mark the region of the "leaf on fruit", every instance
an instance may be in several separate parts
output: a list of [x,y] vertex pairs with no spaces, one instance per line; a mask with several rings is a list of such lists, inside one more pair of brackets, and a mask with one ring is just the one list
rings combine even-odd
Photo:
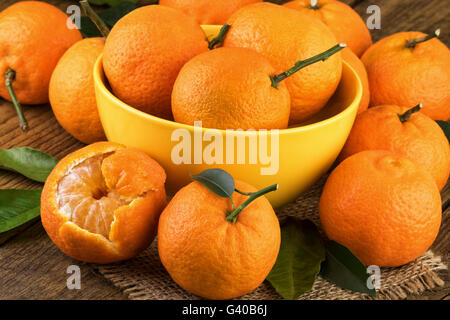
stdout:
[[321,264],[325,259],[325,247],[316,226],[310,220],[302,220],[292,217],[288,217],[281,227],[281,245],[277,260],[267,279],[279,294],[285,299],[297,299],[303,294],[312,289],[315,280],[320,271]]
[[[137,8],[136,4],[128,1],[125,2],[121,1],[119,3],[110,8],[104,10],[98,13],[98,15],[105,23],[110,29],[114,26],[116,22],[124,16],[132,11]],[[80,30],[84,37],[102,37],[102,35],[94,23],[86,16],[81,16],[81,28]],[[93,4],[92,0],[88,1]]]
[[436,120],[437,124],[441,127],[449,142],[450,142],[450,122],[448,121]]
[[226,198],[230,198],[233,193],[235,189],[235,183],[233,177],[227,172],[221,169],[208,169],[197,175],[193,175],[192,178],[195,181],[199,182],[217,195]]
[[331,240],[327,242],[326,255],[326,259],[321,268],[320,275],[324,278],[334,283],[340,287],[346,289],[353,291],[371,295],[371,296],[376,298],[377,294],[375,289],[369,289],[367,283],[370,276],[367,272],[367,270],[363,263],[347,248],[337,242]]
[[4,189],[0,191],[0,233],[8,231],[25,223],[39,216],[40,214],[40,202],[41,190],[22,190]]
[[4,149],[0,149],[0,169],[4,169],[10,171],[18,172],[26,177],[39,182],[44,182],[58,161],[58,160],[45,153],[38,150],[27,147],[19,147],[21,148]]

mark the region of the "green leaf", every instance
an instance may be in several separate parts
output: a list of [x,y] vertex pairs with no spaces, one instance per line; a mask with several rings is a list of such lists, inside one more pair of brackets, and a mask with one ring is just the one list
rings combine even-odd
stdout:
[[357,292],[368,294],[373,297],[377,297],[376,290],[367,288],[367,281],[370,276],[367,272],[367,270],[363,263],[347,248],[337,242],[331,240],[327,242],[326,259],[323,264],[320,272],[321,276],[342,288],[351,290]]
[[0,191],[0,233],[10,230],[23,224],[39,216],[40,212],[40,202],[41,190],[24,190],[4,189]]
[[19,147],[21,148],[4,149],[0,149],[0,169],[2,169],[17,172],[33,180],[40,182],[44,182],[58,161],[58,160],[45,153],[38,150],[27,147]]
[[303,294],[311,289],[320,270],[321,263],[325,260],[325,246],[315,225],[310,220],[302,220],[289,216],[281,228],[281,245],[277,260],[267,279],[279,294],[285,299],[297,299]]
[[436,120],[437,124],[441,127],[444,132],[444,133],[449,141],[450,143],[450,122],[448,121]]
[[130,2],[135,4],[140,0],[89,0],[87,1],[91,4],[98,5],[105,5],[114,6],[121,3],[126,2]]
[[200,183],[219,196],[226,198],[230,198],[233,193],[235,189],[235,183],[233,177],[227,172],[221,169],[208,169],[197,175],[193,175],[192,179]]
[[[110,8],[104,10],[98,13],[98,15],[105,23],[110,29],[114,26],[117,21],[127,14],[132,11],[138,7],[134,3],[127,1],[122,1]],[[102,37],[102,35],[98,29],[92,21],[86,16],[81,16],[81,31],[84,37]],[[88,2],[93,3],[92,0]]]

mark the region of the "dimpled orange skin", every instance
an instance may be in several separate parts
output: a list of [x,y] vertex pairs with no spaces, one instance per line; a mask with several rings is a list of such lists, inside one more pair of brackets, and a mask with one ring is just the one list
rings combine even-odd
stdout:
[[277,90],[271,84],[270,76],[274,74],[275,70],[266,58],[252,50],[243,48],[218,48],[195,57],[183,67],[175,83],[172,96],[172,109],[175,121],[186,124],[193,125],[195,120],[202,120],[202,127],[221,129],[282,129],[287,127],[290,113],[290,98],[289,93],[284,83],[280,83]]
[[107,38],[104,51],[103,64],[105,73],[115,95],[124,102],[138,109],[150,114],[167,119],[172,119],[171,108],[171,96],[172,88],[179,71],[183,65],[193,57],[208,50],[206,35],[194,19],[173,8],[157,5],[151,5],[136,9],[119,20],[112,29]]
[[182,11],[186,14],[195,18],[199,24],[208,25],[221,25],[225,24],[231,15],[240,8],[252,3],[261,2],[263,0],[225,0],[227,1],[219,0],[159,0],[160,5],[168,6]]
[[336,37],[339,42],[346,43],[348,47],[359,57],[363,54],[366,49],[372,45],[372,39],[369,31],[365,23],[358,13],[345,3],[334,0],[319,0],[317,5],[319,9],[314,9],[308,8],[311,2],[310,0],[298,0],[285,3],[283,6],[303,12],[318,18],[326,24]]
[[319,206],[320,219],[324,230],[329,239],[334,240],[346,246],[366,265],[376,265],[382,267],[395,267],[403,265],[414,260],[423,254],[433,243],[438,233],[441,221],[441,199],[440,194],[431,175],[422,168],[408,159],[385,151],[376,150],[360,152],[343,161],[330,175],[324,187]]
[[446,185],[450,171],[450,150],[448,140],[440,127],[431,119],[420,112],[413,113],[409,120],[402,123],[397,115],[405,113],[409,108],[390,105],[386,105],[370,108],[356,117],[356,120],[346,143],[340,155],[341,160],[361,151],[378,149],[390,151],[402,156],[406,157],[420,165],[430,172],[436,182],[440,191]]
[[[48,88],[51,75],[59,59],[72,44],[82,39],[81,34],[73,24],[73,29],[68,29],[68,16],[56,7],[40,1],[23,1],[14,4],[0,12],[0,72],[1,80],[9,67],[17,73],[13,84],[13,88],[19,101],[24,104],[42,104],[48,102]],[[0,96],[6,100],[12,101],[3,80],[0,84]]]
[[[159,255],[164,266],[176,283],[189,292],[208,299],[230,299],[241,296],[257,288],[264,280],[272,268],[277,258],[281,239],[279,222],[269,202],[264,196],[255,200],[238,215],[237,220],[234,224],[225,220],[226,215],[231,211],[230,200],[216,195],[198,182],[193,182],[183,188],[175,195],[161,215],[158,228],[158,243]],[[256,189],[245,183],[236,180],[236,188],[245,192],[255,192]],[[234,192],[232,196],[235,206],[239,205],[249,197]]]
[[350,50],[350,49],[346,48],[341,51],[343,61],[345,61],[355,70],[361,81],[363,92],[362,90],[362,95],[358,110],[358,114],[362,112],[368,108],[370,100],[370,91],[367,72],[366,71],[364,65],[360,59]]
[[370,106],[389,104],[405,106],[413,106],[419,103],[423,104],[422,112],[434,120],[448,120],[450,116],[450,51],[439,39],[433,39],[417,44],[414,49],[405,47],[408,40],[422,37],[426,35],[419,32],[401,32],[380,40],[368,49],[361,58],[366,68],[368,74],[371,93],[371,101]]
[[[320,20],[303,13],[270,3],[260,3],[247,6],[237,11],[229,20],[231,27],[226,37],[223,46],[228,47],[244,47],[253,49],[264,55],[275,68],[277,73],[281,73],[293,67],[297,61],[308,59],[329,49],[337,44],[336,38],[327,27]],[[284,81],[291,95],[291,107],[290,124],[298,124],[308,119],[323,108],[336,89],[341,77],[342,65],[342,59],[339,52],[324,62],[321,61],[304,68]]]
[[51,77],[49,89],[49,96],[51,105],[56,118],[62,127],[77,139],[87,144],[99,141],[107,140],[106,139],[97,109],[92,70],[99,55],[103,52],[104,44],[104,38],[87,38],[78,42],[68,49],[59,61]]
[[[41,217],[42,223],[51,240],[66,254],[75,259],[92,263],[110,263],[125,260],[135,256],[148,247],[156,235],[158,218],[166,203],[166,196],[164,186],[166,176],[162,167],[155,161],[143,152],[114,143],[108,142],[98,142],[78,150],[62,159],[53,170],[45,183],[41,198]],[[57,202],[58,185],[68,170],[76,165],[82,160],[101,155],[111,153],[103,162],[101,170],[108,188],[113,190],[122,197],[137,197],[132,202],[125,206],[118,207],[113,213],[108,212],[104,214],[113,214],[114,218],[109,231],[109,238],[89,231],[75,223],[60,211]],[[99,215],[95,211],[93,215]]]

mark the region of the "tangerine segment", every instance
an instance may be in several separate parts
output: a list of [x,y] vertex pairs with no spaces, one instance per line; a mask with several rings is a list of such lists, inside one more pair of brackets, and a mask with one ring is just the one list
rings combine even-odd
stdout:
[[143,152],[108,142],[103,142],[90,145],[67,156],[55,167],[46,182],[41,201],[42,205],[41,214],[43,225],[50,237],[61,250],[73,258],[87,262],[106,263],[127,259],[136,255],[147,247],[155,237],[158,218],[166,203],[166,196],[164,186],[166,176],[164,170],[158,163]]
[[68,172],[58,183],[57,202],[59,211],[66,215],[68,219],[80,227],[90,232],[103,235],[105,238],[109,238],[109,233],[111,225],[114,219],[114,211],[121,206],[127,205],[133,200],[130,198],[122,197],[114,190],[108,190],[101,169],[101,165],[106,155],[104,154],[92,157],[83,161]]

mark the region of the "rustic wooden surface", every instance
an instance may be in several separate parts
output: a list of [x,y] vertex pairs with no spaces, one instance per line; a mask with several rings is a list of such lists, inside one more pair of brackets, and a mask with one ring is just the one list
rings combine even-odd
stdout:
[[[0,299],[127,299],[120,291],[91,268],[64,255],[54,246],[46,235],[38,219],[11,231],[0,235]],[[49,105],[31,106],[24,106],[24,111],[29,122],[31,130],[26,133],[20,131],[14,109],[10,103],[0,99],[0,148],[8,148],[22,146],[34,147],[59,158],[83,146],[63,130],[56,121]],[[371,30],[375,41],[394,32],[414,30],[430,32],[441,26],[442,30],[441,40],[449,46],[450,42],[450,15],[448,1],[432,0],[391,0],[371,1],[346,0],[345,2],[353,6],[365,20],[368,16],[366,10],[369,5],[376,4],[381,8],[381,30]],[[449,238],[450,222],[450,209],[444,215],[440,233],[433,247],[434,251],[442,256],[445,262],[450,262]],[[41,186],[26,179],[17,174],[1,171],[0,176],[0,188],[35,188]],[[450,299],[449,272],[445,271],[440,274],[446,282],[445,286],[426,293],[420,296],[411,296],[410,299]],[[70,290],[66,288],[67,268],[71,265],[78,265],[81,269],[81,290]],[[55,5],[65,11],[68,5],[77,3],[77,1],[61,0],[45,1]],[[1,0],[0,5],[1,10],[18,1],[12,0]],[[153,0],[143,0],[140,4],[149,4]],[[287,2],[282,0],[275,0],[271,2]]]

